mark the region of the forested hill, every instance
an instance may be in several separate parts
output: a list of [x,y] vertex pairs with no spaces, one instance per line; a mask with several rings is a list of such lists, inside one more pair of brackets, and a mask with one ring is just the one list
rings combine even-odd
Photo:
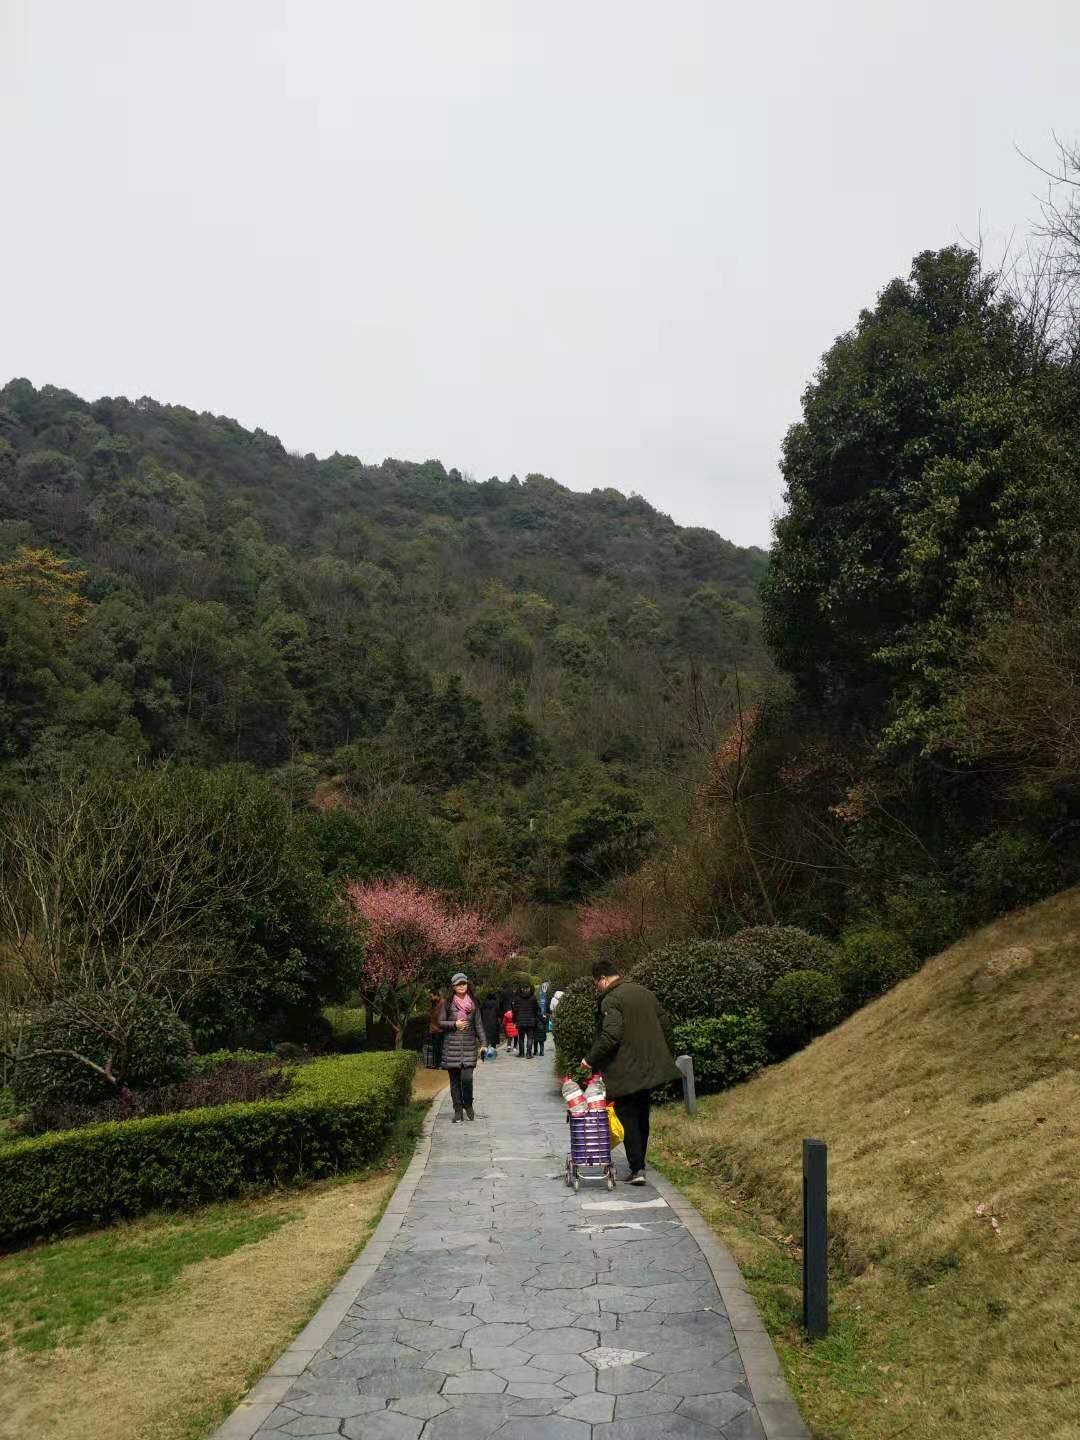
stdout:
[[121,765],[169,755],[211,765],[231,760],[329,774],[332,755],[353,772],[375,765],[429,796],[471,783],[518,792],[542,782],[545,810],[555,791],[580,794],[607,782],[636,789],[661,811],[685,749],[683,698],[691,659],[708,671],[763,670],[757,595],[766,553],[731,545],[707,529],[681,528],[642,499],[609,489],[578,494],[541,475],[475,482],[437,461],[367,465],[350,456],[299,456],[263,430],[149,399],[85,401],[67,391],[15,379],[0,393],[0,763],[41,768],[65,756]]

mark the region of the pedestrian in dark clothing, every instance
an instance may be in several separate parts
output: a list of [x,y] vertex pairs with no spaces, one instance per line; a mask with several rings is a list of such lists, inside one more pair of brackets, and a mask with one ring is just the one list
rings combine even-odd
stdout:
[[646,1184],[644,1172],[649,1135],[651,1090],[679,1077],[674,1061],[672,1027],[666,1012],[649,989],[621,977],[612,963],[599,961],[593,967],[593,975],[600,1001],[600,1031],[584,1064],[603,1074],[608,1096],[625,1131],[624,1145],[629,1166],[629,1184]]
[[513,1010],[514,1021],[518,1029],[519,1035],[518,1050],[519,1058],[532,1058],[535,1041],[535,1032],[539,1018],[539,1011],[532,985],[526,983],[520,989],[514,1001]]
[[498,1047],[500,1031],[500,1004],[498,995],[493,991],[489,991],[482,1002],[481,1009],[481,1018],[488,1047]]
[[443,1035],[439,1015],[443,997],[436,991],[432,991],[429,996],[430,1003],[428,1016],[429,1042],[431,1046],[431,1068],[442,1068]]
[[542,1057],[544,1053],[549,1022],[548,1000],[550,993],[548,982],[543,982],[537,995],[538,1017],[535,1033],[535,1053]]
[[463,1115],[470,1121],[474,1121],[473,1092],[474,1072],[480,1050],[486,1048],[486,1039],[479,1007],[465,973],[459,972],[452,977],[451,988],[440,1009],[439,1020],[444,1039],[443,1064],[448,1071],[454,1112],[453,1123],[461,1122]]

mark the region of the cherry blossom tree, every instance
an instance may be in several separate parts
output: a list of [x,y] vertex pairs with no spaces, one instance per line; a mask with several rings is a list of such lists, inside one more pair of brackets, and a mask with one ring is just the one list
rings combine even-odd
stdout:
[[349,916],[364,931],[365,955],[361,977],[361,989],[368,1007],[394,1028],[395,1048],[402,1048],[405,1025],[447,971],[478,961],[488,968],[500,968],[512,938],[506,928],[494,926],[480,913],[460,906],[408,876],[347,885],[343,894]]

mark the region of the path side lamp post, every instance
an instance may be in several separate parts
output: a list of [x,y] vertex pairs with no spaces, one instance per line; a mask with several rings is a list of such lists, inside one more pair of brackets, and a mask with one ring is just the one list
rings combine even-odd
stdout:
[[696,1088],[692,1056],[684,1054],[676,1057],[675,1063],[682,1075],[683,1095],[686,1112],[692,1115],[696,1110]]
[[828,1231],[827,1216],[827,1144],[819,1139],[803,1139],[803,1326],[812,1338],[823,1338],[828,1332],[828,1281],[827,1258]]

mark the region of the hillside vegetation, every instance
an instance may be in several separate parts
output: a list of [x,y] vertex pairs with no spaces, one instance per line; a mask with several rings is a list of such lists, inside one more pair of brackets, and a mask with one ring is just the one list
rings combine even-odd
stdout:
[[540,474],[476,482],[441,464],[289,454],[275,437],[227,419],[144,398],[87,400],[60,389],[15,379],[0,389],[0,786],[81,770],[177,759],[202,768],[240,761],[267,773],[292,806],[345,798],[353,815],[318,838],[329,869],[357,876],[408,871],[498,913],[516,902],[567,903],[634,867],[685,812],[686,778],[698,761],[688,733],[688,677],[767,672],[757,594],[767,557],[702,529],[680,527],[640,498],[608,489],[576,494]]
[[798,1228],[801,1200],[801,1139],[816,1135],[829,1144],[834,1336],[816,1359],[787,1323],[785,1353],[808,1415],[820,1437],[982,1440],[986,1437],[1075,1437],[1080,1413],[1080,1205],[1080,890],[1071,890],[982,929],[928,962],[921,971],[795,1056],[734,1091],[704,1101],[695,1119],[667,1112],[658,1126],[665,1155],[687,1175],[739,1204],[718,1219],[723,1231],[740,1207],[775,1218],[781,1252]]

